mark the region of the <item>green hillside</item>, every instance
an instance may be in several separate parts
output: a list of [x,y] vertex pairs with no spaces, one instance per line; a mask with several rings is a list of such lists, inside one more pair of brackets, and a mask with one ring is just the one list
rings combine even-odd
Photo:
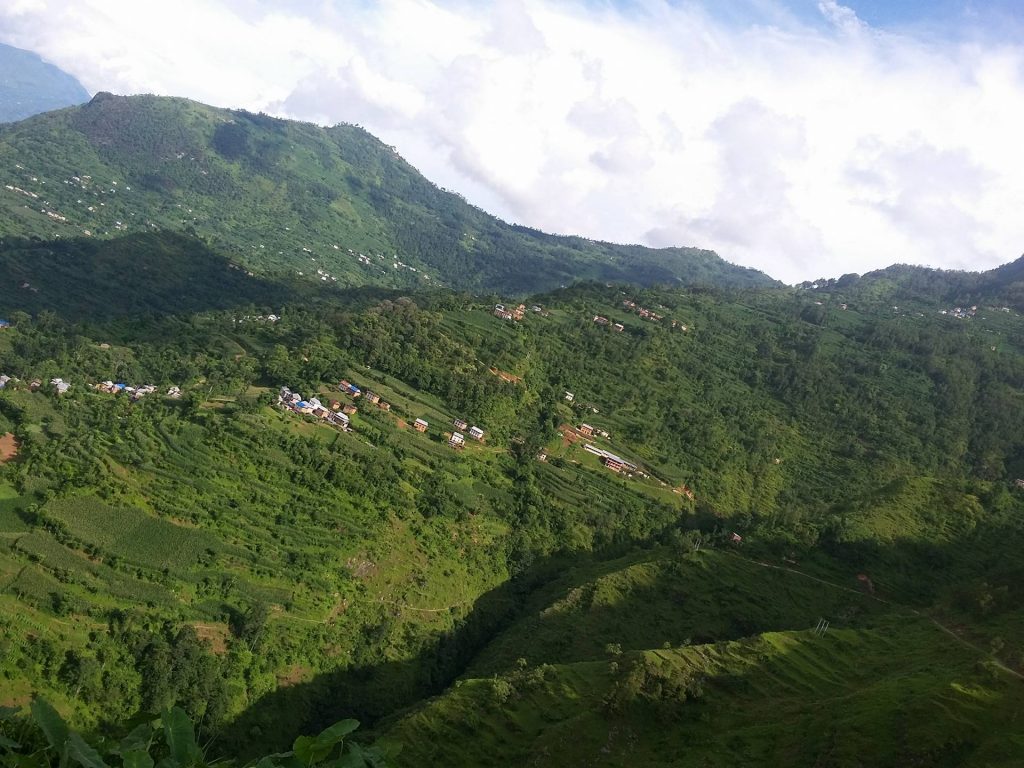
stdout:
[[[157,230],[103,238],[6,239],[1,247],[0,373],[11,378],[0,391],[0,680],[0,704],[21,711],[40,694],[93,742],[127,732],[136,714],[183,708],[214,757],[254,758],[349,716],[361,720],[360,741],[388,748],[396,765],[1015,765],[1020,672],[1024,671],[1024,616],[1016,596],[1024,537],[1024,322],[1013,308],[981,304],[973,317],[942,315],[946,297],[920,294],[910,306],[814,288],[649,288],[587,283],[532,296],[518,321],[496,317],[493,302],[446,290],[355,289],[302,280],[288,269],[257,272],[206,239]],[[350,431],[277,402],[282,387],[350,407]],[[449,447],[456,420],[466,421],[464,448]],[[0,718],[7,739],[29,727]],[[342,379],[361,387],[360,399],[341,394]],[[155,388],[134,398],[113,384]]]
[[919,305],[930,308],[938,304],[949,313],[958,308],[966,312],[981,305],[991,311],[1005,311],[1004,307],[1020,312],[1024,311],[1024,256],[1015,261],[984,272],[972,272],[936,269],[905,265],[896,265],[860,276],[852,275],[803,283],[802,287],[832,296],[837,300],[877,306],[886,302],[890,304]]
[[585,279],[643,284],[763,286],[774,282],[762,273],[730,265],[711,252],[694,248],[653,249],[596,242],[578,237],[559,237],[504,223],[426,180],[394,151],[360,128],[349,124],[325,128],[248,113],[218,109],[182,99],[143,96],[121,97],[100,93],[84,106],[47,114],[0,129],[0,233],[52,238],[107,238],[157,231],[194,233],[249,269],[262,273],[286,270],[291,276],[336,286],[379,285],[421,289],[433,286],[512,293],[549,289]]
[[395,765],[502,766],[506,765],[685,766],[1010,766],[1018,764],[1024,747],[1016,715],[1024,704],[1020,680],[949,641],[939,629],[920,619],[905,617],[871,630],[831,630],[820,638],[808,631],[769,633],[738,641],[608,655],[604,660],[528,667],[498,677],[462,679],[451,691],[393,725],[383,742],[403,745]]

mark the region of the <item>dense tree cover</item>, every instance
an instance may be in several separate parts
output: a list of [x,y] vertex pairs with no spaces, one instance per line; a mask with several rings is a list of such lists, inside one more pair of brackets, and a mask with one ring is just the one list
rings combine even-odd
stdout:
[[184,100],[144,96],[122,97],[101,93],[80,108],[41,116],[0,130],[0,167],[12,189],[0,188],[0,229],[9,235],[53,237],[110,237],[157,230],[195,233],[258,273],[285,269],[295,277],[344,285],[376,284],[424,289],[434,285],[519,292],[552,288],[584,278],[642,283],[768,285],[772,281],[759,272],[727,264],[711,252],[693,248],[652,249],[553,236],[504,223],[427,181],[392,149],[354,125],[325,128],[239,111],[220,110]]
[[1015,261],[982,273],[953,270],[943,270],[904,265],[896,265],[860,276],[853,274],[803,283],[803,288],[810,288],[823,294],[878,307],[887,302],[891,304],[922,304],[930,308],[939,302],[949,309],[985,305],[994,311],[1005,305],[1024,312],[1024,256]]
[[[1024,473],[1024,370],[1018,314],[999,311],[956,320],[925,304],[897,310],[824,288],[759,292],[580,286],[535,298],[542,309],[513,324],[490,315],[491,304],[464,294],[312,291],[243,274],[180,237],[155,236],[114,243],[12,244],[3,257],[25,266],[43,248],[109,267],[111,291],[122,288],[116,267],[129,241],[156,281],[150,296],[98,315],[94,309],[115,296],[56,257],[37,293],[3,289],[13,327],[0,332],[0,372],[17,378],[0,393],[0,432],[14,433],[19,456],[0,469],[3,674],[20,702],[32,690],[46,692],[76,724],[101,733],[142,709],[156,711],[176,704],[225,747],[271,748],[353,713],[374,722],[448,686],[496,636],[533,610],[530,600],[566,567],[656,544],[725,546],[736,530],[760,556],[798,558],[820,569],[867,570],[880,591],[968,616],[1016,654],[1020,627],[1009,590],[1021,573],[1011,551],[1021,543],[1017,477]],[[342,377],[379,392],[393,405],[388,414],[359,400],[351,434],[270,407],[280,386],[336,399]],[[649,477],[613,475],[571,440],[572,429],[584,421],[611,434],[599,444],[640,465]],[[455,453],[444,444],[454,417],[482,426],[487,440]],[[88,389],[106,379],[157,385],[159,392],[137,401]],[[732,617],[721,626],[754,633],[769,627]],[[662,319],[644,320],[625,301],[656,311]],[[53,376],[73,383],[61,397],[47,383]],[[432,426],[421,436],[407,426],[424,415]],[[185,389],[180,401],[162,398],[170,384]],[[598,315],[624,324],[623,331],[593,321]],[[158,267],[169,252],[180,271]]]

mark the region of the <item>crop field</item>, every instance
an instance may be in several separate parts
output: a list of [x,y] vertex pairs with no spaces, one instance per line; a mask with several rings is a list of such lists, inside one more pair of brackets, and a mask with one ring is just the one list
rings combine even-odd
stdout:
[[52,501],[43,508],[43,513],[62,523],[75,538],[104,552],[133,563],[160,570],[184,571],[196,564],[207,550],[216,551],[219,546],[216,538],[200,530],[179,525],[149,515],[138,509],[129,507],[115,508],[92,496],[81,496]]

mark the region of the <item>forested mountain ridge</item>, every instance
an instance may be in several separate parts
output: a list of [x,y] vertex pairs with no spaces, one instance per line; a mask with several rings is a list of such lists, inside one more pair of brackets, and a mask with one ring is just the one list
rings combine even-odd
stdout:
[[83,103],[89,99],[89,93],[75,78],[31,52],[0,43],[0,123],[18,121],[39,113]]
[[1024,311],[1024,256],[1014,261],[983,272],[971,272],[959,270],[944,270],[908,265],[895,265],[861,275],[850,274],[837,278],[827,278],[801,283],[802,287],[836,295],[837,299],[868,302],[874,304],[915,302],[928,306],[938,305],[947,308],[967,308],[983,304],[999,309],[1005,306],[1014,308],[1018,312]]
[[0,232],[45,238],[104,237],[159,230],[192,232],[253,272],[289,270],[296,277],[344,286],[369,284],[422,289],[436,284],[465,290],[519,293],[549,289],[584,279],[642,284],[764,286],[774,282],[761,272],[728,264],[712,252],[695,248],[654,249],[550,235],[502,222],[425,179],[394,151],[355,125],[326,128],[239,111],[218,109],[182,99],[98,94],[87,104],[0,128]]
[[[468,294],[311,285],[291,272],[254,274],[193,236],[162,231],[46,242],[6,238],[0,264],[11,278],[0,286],[0,375],[0,437],[9,460],[0,465],[0,633],[5,703],[20,707],[40,692],[92,737],[115,732],[136,713],[181,704],[223,756],[281,748],[341,717],[357,716],[382,745],[401,746],[398,765],[570,764],[581,753],[597,764],[862,765],[932,764],[947,753],[960,765],[1014,765],[1024,624],[1013,590],[1024,573],[1024,491],[1024,321],[1014,309],[981,303],[971,316],[944,315],[945,294],[895,308],[886,297],[818,289],[641,288],[592,282],[533,296],[517,321]],[[277,402],[280,387],[350,407],[350,431]],[[450,447],[456,419],[483,429],[483,440]],[[363,389],[359,399],[338,390],[342,379]]]

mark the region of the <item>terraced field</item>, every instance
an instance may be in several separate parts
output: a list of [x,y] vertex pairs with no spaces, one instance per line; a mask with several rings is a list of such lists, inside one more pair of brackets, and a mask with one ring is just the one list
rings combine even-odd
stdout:
[[668,643],[656,650],[626,650],[610,644],[600,660],[542,663],[543,655],[493,676],[469,674],[446,693],[383,727],[383,741],[404,744],[398,765],[573,765],[786,766],[1011,765],[1024,747],[1017,720],[1024,698],[1020,680],[957,641],[923,617],[898,611],[872,614],[870,626],[831,628],[820,636],[813,629],[761,633],[739,639],[684,646]]

